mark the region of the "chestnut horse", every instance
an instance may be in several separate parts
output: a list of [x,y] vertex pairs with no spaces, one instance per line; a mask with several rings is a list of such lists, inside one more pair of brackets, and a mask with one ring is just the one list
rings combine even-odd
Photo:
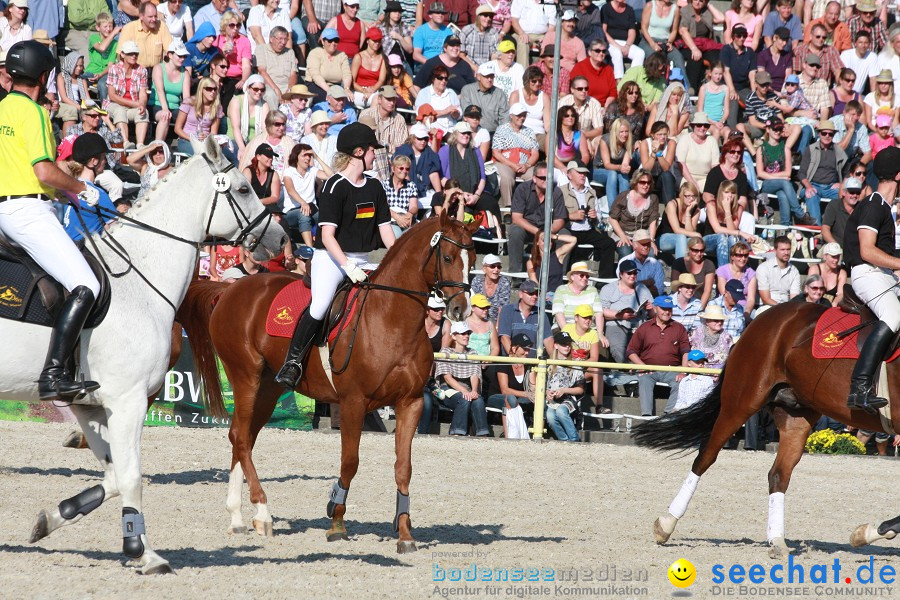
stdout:
[[[449,316],[456,321],[467,315],[468,269],[474,262],[473,234],[478,224],[464,225],[443,214],[414,226],[397,241],[361,292],[358,316],[353,316],[333,347],[333,387],[325,373],[319,349],[314,347],[307,358],[299,391],[320,401],[340,404],[342,450],[340,476],[332,490],[327,512],[332,521],[327,540],[348,539],[344,522],[346,495],[358,468],[360,436],[366,413],[386,405],[395,406],[396,426],[395,430],[397,503],[394,528],[399,534],[397,548],[400,553],[415,551],[409,514],[409,484],[411,477],[411,444],[423,406],[423,390],[433,364],[433,354],[424,327],[427,297],[433,292],[446,297]],[[251,523],[258,533],[272,536],[272,520],[251,454],[259,431],[267,423],[283,390],[274,380],[289,348],[289,339],[267,335],[265,323],[270,305],[280,290],[298,278],[291,274],[264,274],[243,278],[227,287],[208,282],[195,282],[196,293],[190,293],[182,306],[181,317],[209,398],[209,406],[221,416],[225,413],[213,351],[221,360],[234,392],[234,411],[229,436],[233,449],[226,509],[232,514],[229,533],[245,531],[241,513],[241,497],[244,476],[248,484],[251,502],[257,509]],[[350,353],[345,370],[340,369]]]
[[[820,416],[824,414],[842,423],[874,431],[884,431],[879,417],[846,407],[850,377],[855,363],[853,359],[813,359],[811,342],[816,322],[826,308],[819,305],[804,303],[785,303],[773,307],[753,321],[732,349],[716,388],[702,401],[684,410],[671,413],[637,427],[631,434],[638,445],[663,450],[691,450],[699,446],[699,453],[681,489],[665,514],[654,522],[654,534],[659,545],[666,542],[684,513],[701,477],[714,463],[722,447],[752,415],[764,407],[769,408],[779,432],[780,440],[775,461],[768,474],[769,492],[769,513],[767,534],[771,558],[785,558],[789,552],[784,536],[784,499],[793,469],[802,457],[807,438]],[[860,525],[851,536],[851,545],[858,547],[882,538],[892,539],[900,530],[899,517],[874,526],[870,524]],[[900,399],[900,366],[894,361],[887,366],[890,396]],[[900,423],[900,406],[892,402],[891,413],[893,423]]]

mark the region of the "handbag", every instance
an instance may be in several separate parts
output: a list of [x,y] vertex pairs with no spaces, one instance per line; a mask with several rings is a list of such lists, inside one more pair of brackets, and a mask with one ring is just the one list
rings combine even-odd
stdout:
[[507,439],[529,439],[530,437],[521,406],[517,405],[516,407],[510,408],[506,411]]

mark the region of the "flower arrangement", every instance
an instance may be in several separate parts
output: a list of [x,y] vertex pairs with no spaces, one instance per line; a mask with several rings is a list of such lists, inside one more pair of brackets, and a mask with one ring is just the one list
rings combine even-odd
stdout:
[[836,434],[831,428],[815,432],[809,436],[805,445],[805,449],[808,453],[856,455],[864,455],[866,452],[865,446],[854,436],[848,433],[844,433]]

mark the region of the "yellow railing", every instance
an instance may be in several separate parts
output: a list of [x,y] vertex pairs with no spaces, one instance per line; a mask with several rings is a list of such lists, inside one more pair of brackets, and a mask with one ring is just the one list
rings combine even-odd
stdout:
[[522,358],[442,352],[435,352],[434,356],[435,360],[506,364],[521,364],[534,365],[536,375],[534,405],[534,424],[531,430],[534,439],[542,439],[544,431],[544,407],[545,399],[547,366],[565,366],[583,368],[596,368],[619,371],[655,371],[717,375],[721,373],[721,369],[699,368],[676,366],[664,366],[622,363],[548,359]]

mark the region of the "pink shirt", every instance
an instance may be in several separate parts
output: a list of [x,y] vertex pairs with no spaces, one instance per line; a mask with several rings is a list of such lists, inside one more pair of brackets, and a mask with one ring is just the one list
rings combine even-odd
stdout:
[[894,140],[893,136],[888,136],[887,138],[883,138],[876,133],[870,135],[869,140],[873,159],[881,150],[894,145]]
[[764,19],[762,15],[755,15],[745,22],[740,21],[738,13],[732,9],[725,12],[726,24],[726,28],[729,32],[733,26],[739,22],[744,24],[749,34],[745,40],[745,47],[753,49],[753,40],[755,33],[757,27],[762,27]]
[[249,39],[244,35],[237,36],[233,41],[233,47],[231,53],[225,53],[225,47],[229,40],[225,35],[220,34],[216,39],[214,43],[215,47],[219,48],[228,61],[228,69],[226,73],[226,77],[239,78],[242,76],[242,59],[251,59],[251,47]]
[[[561,40],[560,60],[561,66],[570,71],[573,69],[576,63],[587,58],[586,49],[583,41],[575,35],[569,40]],[[554,44],[555,38],[555,34],[551,37],[549,33],[544,36],[542,43],[542,49],[548,45]]]

